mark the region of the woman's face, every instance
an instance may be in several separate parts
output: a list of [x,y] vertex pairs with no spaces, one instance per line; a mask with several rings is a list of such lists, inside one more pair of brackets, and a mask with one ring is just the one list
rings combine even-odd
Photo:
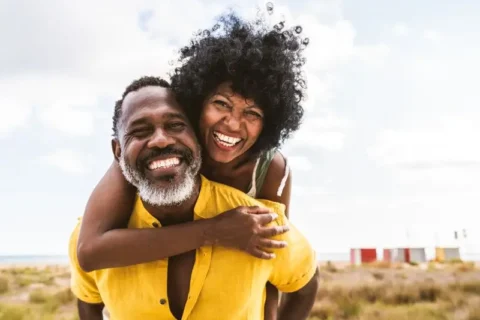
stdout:
[[219,85],[204,102],[199,124],[200,134],[205,150],[212,159],[217,162],[226,163],[230,162],[250,149],[257,140],[262,131],[264,114],[261,108],[255,105],[254,101],[246,99],[240,95],[233,92],[230,83],[226,82]]

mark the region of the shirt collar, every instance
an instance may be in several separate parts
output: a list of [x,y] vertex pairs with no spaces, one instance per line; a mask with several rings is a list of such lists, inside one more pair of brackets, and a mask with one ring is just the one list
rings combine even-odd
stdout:
[[[206,178],[202,175],[200,175],[201,181],[200,191],[194,208],[194,213],[195,215],[194,220],[201,218],[203,219],[210,218],[214,212],[207,212],[205,209],[212,198],[211,192],[212,187],[212,183]],[[146,224],[151,226],[157,223],[159,227],[160,225],[159,220],[149,213],[148,210],[144,207],[143,202],[137,192],[134,208],[132,215],[131,220],[140,220],[142,224]]]

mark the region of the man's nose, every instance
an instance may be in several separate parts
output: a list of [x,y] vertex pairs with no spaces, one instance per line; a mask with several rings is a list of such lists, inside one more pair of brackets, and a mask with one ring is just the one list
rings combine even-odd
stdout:
[[148,142],[148,147],[151,148],[164,148],[175,143],[175,140],[163,130],[161,129],[157,129],[153,135],[151,137]]

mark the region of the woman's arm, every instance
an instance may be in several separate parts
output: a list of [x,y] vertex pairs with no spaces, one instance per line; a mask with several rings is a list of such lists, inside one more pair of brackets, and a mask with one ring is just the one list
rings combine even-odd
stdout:
[[[258,197],[259,198],[282,203],[286,206],[285,213],[288,218],[289,216],[289,208],[291,192],[291,173],[289,169],[287,169],[287,164],[285,158],[278,151],[272,160],[267,172],[263,185]],[[276,320],[278,316],[279,296],[279,292],[277,288],[271,284],[267,282],[267,294],[264,311],[265,320]],[[282,181],[285,176],[286,178],[284,185],[282,187]],[[279,196],[279,189],[283,190]]]
[[256,207],[240,207],[229,211],[211,219],[201,220],[155,229],[126,229],[135,199],[135,190],[124,178],[120,168],[116,161],[97,185],[88,202],[82,223],[77,248],[79,264],[87,272],[99,269],[126,266],[158,260],[194,250],[202,246],[213,243],[242,250],[257,257],[270,260],[273,256],[267,252],[268,248],[283,248],[285,243],[266,238],[289,231],[286,227],[263,227],[276,218],[268,209]]
[[[257,198],[283,203],[286,207],[285,213],[288,219],[289,215],[289,209],[291,193],[291,185],[292,177],[290,169],[287,166],[287,161],[280,152],[276,152],[270,164],[261,190]],[[282,182],[285,179],[283,186]],[[279,190],[281,191],[279,195]]]

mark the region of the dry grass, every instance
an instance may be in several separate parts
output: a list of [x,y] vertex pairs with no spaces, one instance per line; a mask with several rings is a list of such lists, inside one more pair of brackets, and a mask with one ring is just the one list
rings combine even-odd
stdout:
[[22,306],[12,306],[0,305],[0,320],[21,320],[28,319],[31,313],[30,310]]
[[474,262],[465,262],[467,263],[462,263],[457,266],[456,267],[456,271],[461,272],[471,272],[476,270],[476,267]]
[[7,293],[9,290],[9,283],[8,279],[2,276],[1,278],[0,276],[0,295],[3,294]]
[[467,320],[480,320],[480,305],[476,305],[470,309],[468,313],[468,317]]
[[391,269],[393,264],[387,261],[376,261],[371,263],[365,264],[365,267],[377,268],[382,269]]
[[406,319],[419,320],[480,320],[480,271],[471,263],[458,262],[447,264],[432,262],[427,265],[401,265],[379,262],[356,268],[348,268],[341,274],[334,272],[328,273],[328,281],[324,281],[318,292],[317,300],[312,310],[310,320],[378,320],[383,319],[402,320]]
[[[75,310],[75,299],[69,288],[69,271],[67,267],[55,267],[19,268],[0,269],[0,279],[5,279],[9,286],[6,292],[0,296],[0,320],[31,320],[71,320],[78,319]],[[4,282],[0,280],[0,288]]]
[[376,305],[369,306],[358,320],[381,320],[385,319],[392,320],[448,320],[448,318],[438,306],[434,304],[419,304],[415,305],[390,306]]
[[[473,264],[460,262],[449,264],[431,263],[419,266],[392,264],[381,262],[359,267],[338,266],[330,261],[321,266],[321,285],[317,296],[317,300],[312,310],[310,320],[384,320],[480,320],[480,272]],[[8,289],[0,296],[0,320],[79,320],[75,310],[75,299],[69,288],[68,269],[60,267],[42,268],[33,268],[9,269],[0,271],[0,291],[3,281]],[[16,301],[16,296],[26,295],[26,299]]]
[[371,273],[373,277],[377,280],[383,280],[385,278],[385,274],[382,272],[378,272],[374,271]]

